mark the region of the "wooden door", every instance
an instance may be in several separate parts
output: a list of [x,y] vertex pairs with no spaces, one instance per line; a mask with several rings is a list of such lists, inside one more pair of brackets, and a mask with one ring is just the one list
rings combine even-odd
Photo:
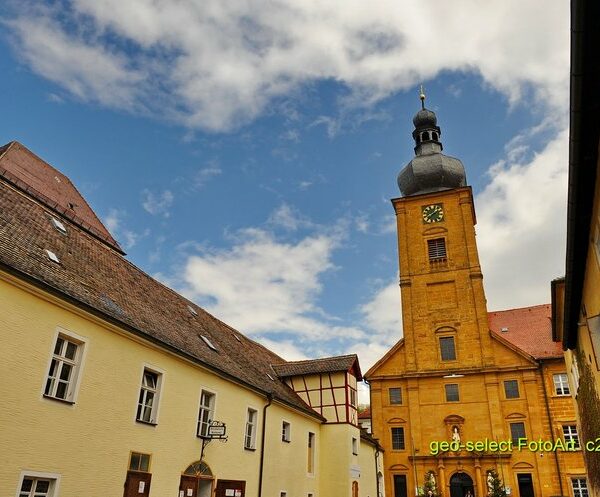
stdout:
[[179,493],[179,497],[197,497],[198,489],[198,479],[194,476],[182,475],[180,481]]
[[407,497],[408,493],[407,492],[407,479],[406,475],[393,475],[394,491],[394,497]]
[[124,487],[124,497],[148,497],[150,492],[151,473],[132,471],[128,471]]
[[216,488],[215,497],[245,497],[245,481],[227,480],[218,480]]

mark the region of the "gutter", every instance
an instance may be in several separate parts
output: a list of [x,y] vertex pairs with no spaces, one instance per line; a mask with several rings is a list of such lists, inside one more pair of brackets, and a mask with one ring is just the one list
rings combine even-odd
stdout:
[[260,463],[259,472],[258,497],[262,497],[262,487],[264,467],[265,442],[266,430],[266,412],[268,408],[272,403],[273,397],[272,393],[267,393],[267,404],[264,405],[263,410],[262,422],[261,445]]

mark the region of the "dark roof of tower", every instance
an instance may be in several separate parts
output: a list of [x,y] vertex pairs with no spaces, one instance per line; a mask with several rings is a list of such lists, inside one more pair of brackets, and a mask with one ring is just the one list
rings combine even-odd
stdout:
[[398,176],[398,185],[403,196],[408,196],[446,190],[466,186],[466,178],[464,166],[460,160],[446,155],[442,154],[442,145],[440,139],[441,131],[437,124],[437,118],[435,113],[429,109],[423,108],[416,113],[413,119],[414,126],[413,137],[415,141],[415,156],[400,172]]

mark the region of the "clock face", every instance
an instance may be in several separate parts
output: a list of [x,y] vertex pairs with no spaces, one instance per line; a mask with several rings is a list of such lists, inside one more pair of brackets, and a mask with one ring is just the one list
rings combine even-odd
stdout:
[[433,223],[443,221],[444,217],[444,213],[442,204],[433,204],[422,207],[422,217],[424,223]]

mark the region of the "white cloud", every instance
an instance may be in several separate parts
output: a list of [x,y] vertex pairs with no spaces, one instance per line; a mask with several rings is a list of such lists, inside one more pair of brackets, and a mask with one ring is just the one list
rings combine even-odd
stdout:
[[489,310],[494,310],[550,302],[550,281],[564,273],[567,177],[568,155],[568,131],[565,127],[538,153],[525,163],[517,162],[522,156],[521,139],[513,140],[513,148],[506,151],[507,158],[492,166],[489,171],[491,181],[475,200],[477,219],[478,244]]
[[222,174],[222,170],[216,161],[211,161],[208,165],[198,170],[196,173],[193,181],[195,188],[201,188],[213,178]]
[[[409,88],[444,71],[466,71],[480,74],[488,86],[502,92],[513,104],[531,90],[534,101],[544,107],[565,107],[564,96],[568,87],[569,27],[568,3],[537,0],[508,0],[484,4],[475,0],[400,2],[388,0],[368,5],[359,0],[346,0],[342,9],[334,2],[305,2],[252,0],[248,2],[140,0],[70,0],[42,10],[36,2],[22,2],[9,24],[17,49],[32,69],[78,97],[137,112],[148,109],[166,119],[209,130],[228,130],[254,119],[278,98],[289,96],[304,85],[323,80],[338,81],[350,90],[338,101],[342,107],[366,107],[396,91]],[[321,121],[333,135],[340,129],[335,118],[324,116]]]
[[334,228],[327,234],[314,233],[292,244],[277,240],[273,234],[263,229],[251,228],[236,233],[234,246],[228,249],[216,250],[202,250],[187,257],[182,276],[185,283],[185,293],[225,321],[245,333],[266,335],[282,333],[311,337],[315,340],[329,340],[339,337],[346,339],[358,339],[364,334],[360,329],[349,326],[341,326],[323,313],[316,303],[322,288],[320,276],[334,269],[331,252],[338,247],[342,237],[340,231]]
[[280,340],[257,336],[253,338],[257,341],[286,360],[289,361],[294,361],[310,359],[305,353],[306,349],[302,349],[291,340]]
[[316,228],[316,225],[309,220],[309,219],[296,209],[285,203],[283,203],[270,214],[268,221],[269,224],[275,227],[283,228],[290,231],[295,231],[301,228]]
[[169,208],[170,208],[174,200],[174,196],[170,190],[165,190],[158,194],[146,189],[142,191],[142,206],[147,212],[153,215],[160,215],[166,218],[170,216]]

